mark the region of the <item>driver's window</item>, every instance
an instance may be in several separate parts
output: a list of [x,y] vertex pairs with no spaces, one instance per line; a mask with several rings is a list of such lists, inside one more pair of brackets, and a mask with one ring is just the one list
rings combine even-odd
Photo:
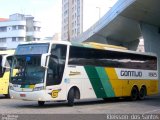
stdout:
[[[3,56],[0,56],[0,78],[3,77],[4,73],[8,71],[10,70],[3,67],[2,66],[2,62]],[[7,60],[6,59],[6,61],[7,61]]]
[[7,66],[9,69],[11,67],[12,61],[13,56],[8,56],[6,61],[5,66]]
[[3,73],[2,64],[2,56],[0,56],[0,77],[4,76],[3,75],[3,74],[2,71]]
[[65,63],[66,59],[66,55],[67,47],[66,45],[62,45],[58,44],[60,45],[53,45],[51,51],[51,53],[48,66],[47,79],[47,86],[52,85],[57,85],[61,83],[64,70]]

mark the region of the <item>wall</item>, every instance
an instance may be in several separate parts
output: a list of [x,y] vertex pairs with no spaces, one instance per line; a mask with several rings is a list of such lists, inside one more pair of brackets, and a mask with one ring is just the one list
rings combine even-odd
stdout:
[[[143,23],[141,23],[141,29],[144,40],[144,45],[146,53],[147,52],[152,52],[157,54],[158,58],[158,63],[160,63],[160,50],[159,51],[160,43],[160,28],[159,28],[155,26]],[[160,64],[159,64],[158,68],[160,72]],[[159,81],[160,79],[160,73],[159,75]],[[159,85],[159,91],[160,89],[160,83]]]

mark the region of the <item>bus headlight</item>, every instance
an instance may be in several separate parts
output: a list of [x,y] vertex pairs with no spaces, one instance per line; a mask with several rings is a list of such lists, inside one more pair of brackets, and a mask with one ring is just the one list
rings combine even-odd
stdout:
[[34,91],[37,91],[44,90],[44,86],[40,86],[42,87],[36,87],[32,90]]
[[14,90],[14,87],[13,86],[9,86],[10,91],[11,90]]

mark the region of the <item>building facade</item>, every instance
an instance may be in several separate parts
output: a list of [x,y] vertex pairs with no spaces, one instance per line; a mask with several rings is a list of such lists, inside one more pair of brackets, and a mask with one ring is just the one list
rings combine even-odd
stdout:
[[83,0],[62,0],[62,32],[61,36],[62,40],[69,41],[79,35],[83,32]]
[[41,36],[40,35],[40,28],[41,30],[40,23],[38,21],[34,21],[34,17],[30,15],[25,15],[16,13],[9,16],[9,19],[1,18],[0,21],[0,49],[15,49],[19,43],[27,41],[35,41],[40,40]]
[[61,33],[56,33],[52,36],[50,37],[46,37],[42,39],[44,40],[49,41],[61,41]]

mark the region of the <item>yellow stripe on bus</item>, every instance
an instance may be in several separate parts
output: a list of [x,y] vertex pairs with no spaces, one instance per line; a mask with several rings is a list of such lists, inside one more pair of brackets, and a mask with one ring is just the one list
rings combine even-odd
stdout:
[[34,88],[36,86],[34,85],[29,85],[29,88]]
[[138,88],[140,92],[141,87],[144,85],[146,86],[147,90],[147,95],[157,94],[158,92],[158,80],[129,80],[129,79],[127,80],[119,79],[116,73],[115,68],[105,68],[105,70],[109,78],[109,80],[111,84],[113,89],[116,96],[116,97],[123,96],[130,96],[131,90],[134,85],[136,85]]

